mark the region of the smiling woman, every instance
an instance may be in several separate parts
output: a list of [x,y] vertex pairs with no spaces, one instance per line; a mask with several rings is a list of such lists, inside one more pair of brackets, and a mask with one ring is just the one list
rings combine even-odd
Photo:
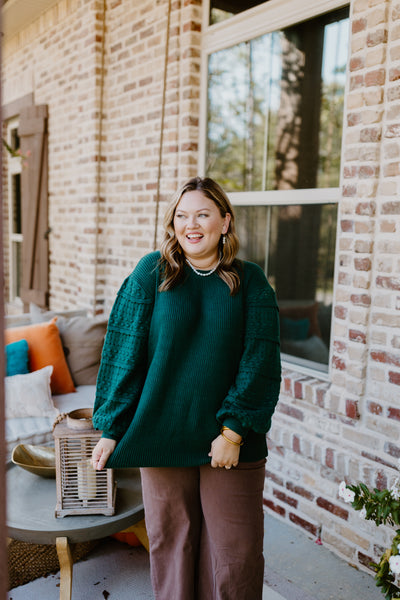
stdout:
[[216,268],[221,259],[219,252],[219,244],[221,236],[227,233],[231,216],[228,212],[223,217],[214,202],[205,196],[201,190],[192,190],[183,194],[175,211],[174,226],[177,239],[188,261],[197,268],[207,270]]
[[275,295],[261,268],[256,264],[236,259],[239,245],[235,230],[233,209],[224,191],[213,179],[196,177],[188,181],[175,195],[166,213],[164,238],[160,251],[145,256],[121,287],[110,317],[98,378],[93,424],[104,432],[92,455],[95,468],[140,466],[151,561],[152,581],[156,600],[199,598],[217,600],[228,593],[230,600],[261,600],[263,583],[263,492],[267,449],[266,438],[280,390],[279,323]]

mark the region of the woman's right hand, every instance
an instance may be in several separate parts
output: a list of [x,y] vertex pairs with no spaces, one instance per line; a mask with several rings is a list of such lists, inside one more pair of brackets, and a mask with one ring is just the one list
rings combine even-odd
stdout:
[[104,467],[109,457],[115,449],[117,441],[107,438],[100,438],[100,439],[93,450],[92,455],[92,465],[95,470],[102,470]]

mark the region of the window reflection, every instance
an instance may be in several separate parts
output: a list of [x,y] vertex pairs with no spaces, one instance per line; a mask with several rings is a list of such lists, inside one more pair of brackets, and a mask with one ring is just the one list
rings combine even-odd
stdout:
[[329,348],[333,289],[337,211],[337,206],[333,204],[314,204],[308,205],[268,206],[236,206],[237,226],[241,247],[239,257],[257,263],[267,274],[270,282],[276,292],[280,309],[281,327],[281,346],[282,352],[327,365]]
[[229,191],[304,189],[316,187],[337,187],[339,182],[341,137],[348,34],[348,8],[335,12],[212,54],[209,58],[208,119],[206,170],[208,175],[218,180]]

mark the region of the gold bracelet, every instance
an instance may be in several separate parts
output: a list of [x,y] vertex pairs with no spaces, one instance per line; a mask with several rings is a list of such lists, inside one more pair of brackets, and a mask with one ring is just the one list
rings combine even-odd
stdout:
[[243,446],[244,442],[243,441],[239,442],[234,441],[227,437],[224,433],[225,430],[230,429],[227,427],[222,427],[220,432],[223,438],[230,443],[237,446]]

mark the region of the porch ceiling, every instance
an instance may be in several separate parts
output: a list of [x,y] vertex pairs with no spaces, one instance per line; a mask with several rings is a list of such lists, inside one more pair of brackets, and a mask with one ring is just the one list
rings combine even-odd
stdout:
[[40,15],[53,5],[57,4],[58,0],[7,0],[2,7],[2,23],[3,39],[8,39],[37,19]]

